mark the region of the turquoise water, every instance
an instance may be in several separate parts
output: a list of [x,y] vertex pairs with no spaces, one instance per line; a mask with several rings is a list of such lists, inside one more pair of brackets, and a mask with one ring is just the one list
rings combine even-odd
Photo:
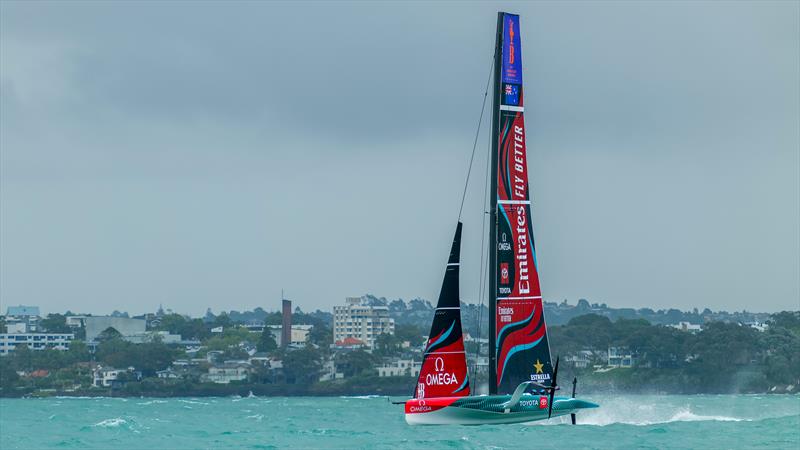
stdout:
[[585,396],[589,400],[601,403],[601,409],[585,411],[578,416],[579,426],[573,426],[561,420],[525,425],[408,427],[404,422],[402,405],[390,405],[385,398],[367,397],[333,398],[192,398],[170,399],[135,398],[129,399],[107,398],[0,399],[0,449],[79,448],[113,449],[290,448],[358,448],[381,449],[422,448],[631,448],[800,448],[800,396]]

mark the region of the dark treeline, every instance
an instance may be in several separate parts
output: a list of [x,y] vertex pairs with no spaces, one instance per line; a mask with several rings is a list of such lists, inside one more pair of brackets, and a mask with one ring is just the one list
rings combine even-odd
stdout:
[[[701,331],[692,333],[665,326],[653,325],[643,320],[619,319],[613,322],[604,316],[587,315],[574,318],[567,325],[550,327],[550,339],[553,355],[575,355],[582,351],[592,351],[592,363],[587,368],[576,368],[568,363],[563,366],[565,377],[577,375],[589,390],[643,391],[681,393],[716,393],[767,392],[776,387],[797,386],[800,380],[800,312],[782,312],[772,316],[765,331],[734,323],[714,322],[706,323]],[[604,365],[608,347],[626,348],[634,357],[633,367],[605,372],[597,371],[593,364]]]

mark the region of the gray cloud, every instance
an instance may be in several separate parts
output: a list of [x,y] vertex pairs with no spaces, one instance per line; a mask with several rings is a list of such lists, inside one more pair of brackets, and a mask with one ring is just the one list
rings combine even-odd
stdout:
[[[282,287],[304,308],[327,308],[351,294],[436,297],[449,245],[490,60],[496,9],[522,13],[528,135],[538,253],[545,297],[554,300],[583,297],[620,306],[772,310],[798,307],[800,260],[800,128],[800,28],[797,3],[573,3],[434,5],[339,3],[30,3],[2,2],[0,14],[0,302],[38,304],[46,310],[151,311],[159,302],[195,314],[206,309],[273,307]],[[476,299],[482,191],[480,176],[475,178],[466,203],[463,298]]]

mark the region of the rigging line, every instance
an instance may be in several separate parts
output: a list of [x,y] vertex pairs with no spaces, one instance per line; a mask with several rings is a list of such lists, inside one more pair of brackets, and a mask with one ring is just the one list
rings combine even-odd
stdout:
[[[486,268],[485,263],[488,256],[488,249],[485,245],[487,216],[486,212],[489,190],[489,179],[491,168],[491,149],[492,137],[490,132],[487,142],[487,152],[484,185],[484,196],[482,209],[481,253],[479,279],[479,289],[478,296],[479,300],[478,311],[477,331],[478,339],[482,337],[482,332],[481,328],[483,307],[485,298],[484,293],[487,288],[486,283]],[[477,367],[477,360],[480,355],[480,341],[478,341],[474,369],[478,368]],[[472,372],[476,374],[476,369]]]
[[474,141],[469,165],[462,197],[458,218],[459,222],[461,220],[462,214],[472,167],[480,131],[483,118],[491,80],[494,67],[494,56],[492,60],[482,103],[481,111]]

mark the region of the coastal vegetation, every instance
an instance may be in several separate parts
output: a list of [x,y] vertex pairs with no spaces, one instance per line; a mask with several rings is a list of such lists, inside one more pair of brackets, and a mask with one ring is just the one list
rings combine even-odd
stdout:
[[[330,326],[325,313],[304,313],[297,311],[293,316],[295,323],[313,324],[306,346],[298,348],[279,348],[268,329],[255,333],[241,326],[241,313],[194,319],[176,314],[164,314],[154,330],[180,334],[182,338],[199,341],[200,345],[190,356],[185,348],[166,344],[157,339],[142,343],[129,343],[112,330],[102,334],[94,352],[80,339],[73,340],[68,351],[50,350],[32,350],[22,346],[0,360],[0,396],[49,395],[198,396],[213,395],[357,395],[375,394],[408,395],[416,380],[411,375],[378,377],[376,367],[391,359],[417,358],[427,330],[408,322],[398,323],[395,334],[379,336],[371,353],[363,350],[333,351]],[[692,331],[650,322],[641,318],[610,318],[606,315],[586,314],[574,317],[563,324],[550,327],[550,343],[553,355],[561,355],[560,381],[565,385],[577,375],[581,392],[704,393],[793,392],[800,382],[800,311],[772,314],[761,329],[735,322],[710,321],[703,324],[702,329]],[[187,372],[175,377],[159,377],[158,373],[167,370],[178,360],[210,358],[214,352],[220,360],[247,359],[254,350],[282,363],[280,368],[254,364],[244,379],[224,384],[211,383],[195,373]],[[93,371],[98,366],[131,369],[121,375],[113,387],[95,387]],[[628,365],[612,367],[608,363],[609,349],[617,349],[631,357]],[[64,325],[63,315],[51,315],[42,320],[42,326],[61,331]],[[343,377],[319,382],[326,364],[333,364]],[[282,323],[280,313],[264,313],[264,323],[276,325]],[[485,337],[486,330],[466,328],[468,334]],[[479,373],[472,377],[474,387],[486,382]],[[472,341],[467,350],[477,350],[479,346]],[[421,314],[427,309],[418,305],[416,311]],[[211,332],[221,326],[224,332]]]

